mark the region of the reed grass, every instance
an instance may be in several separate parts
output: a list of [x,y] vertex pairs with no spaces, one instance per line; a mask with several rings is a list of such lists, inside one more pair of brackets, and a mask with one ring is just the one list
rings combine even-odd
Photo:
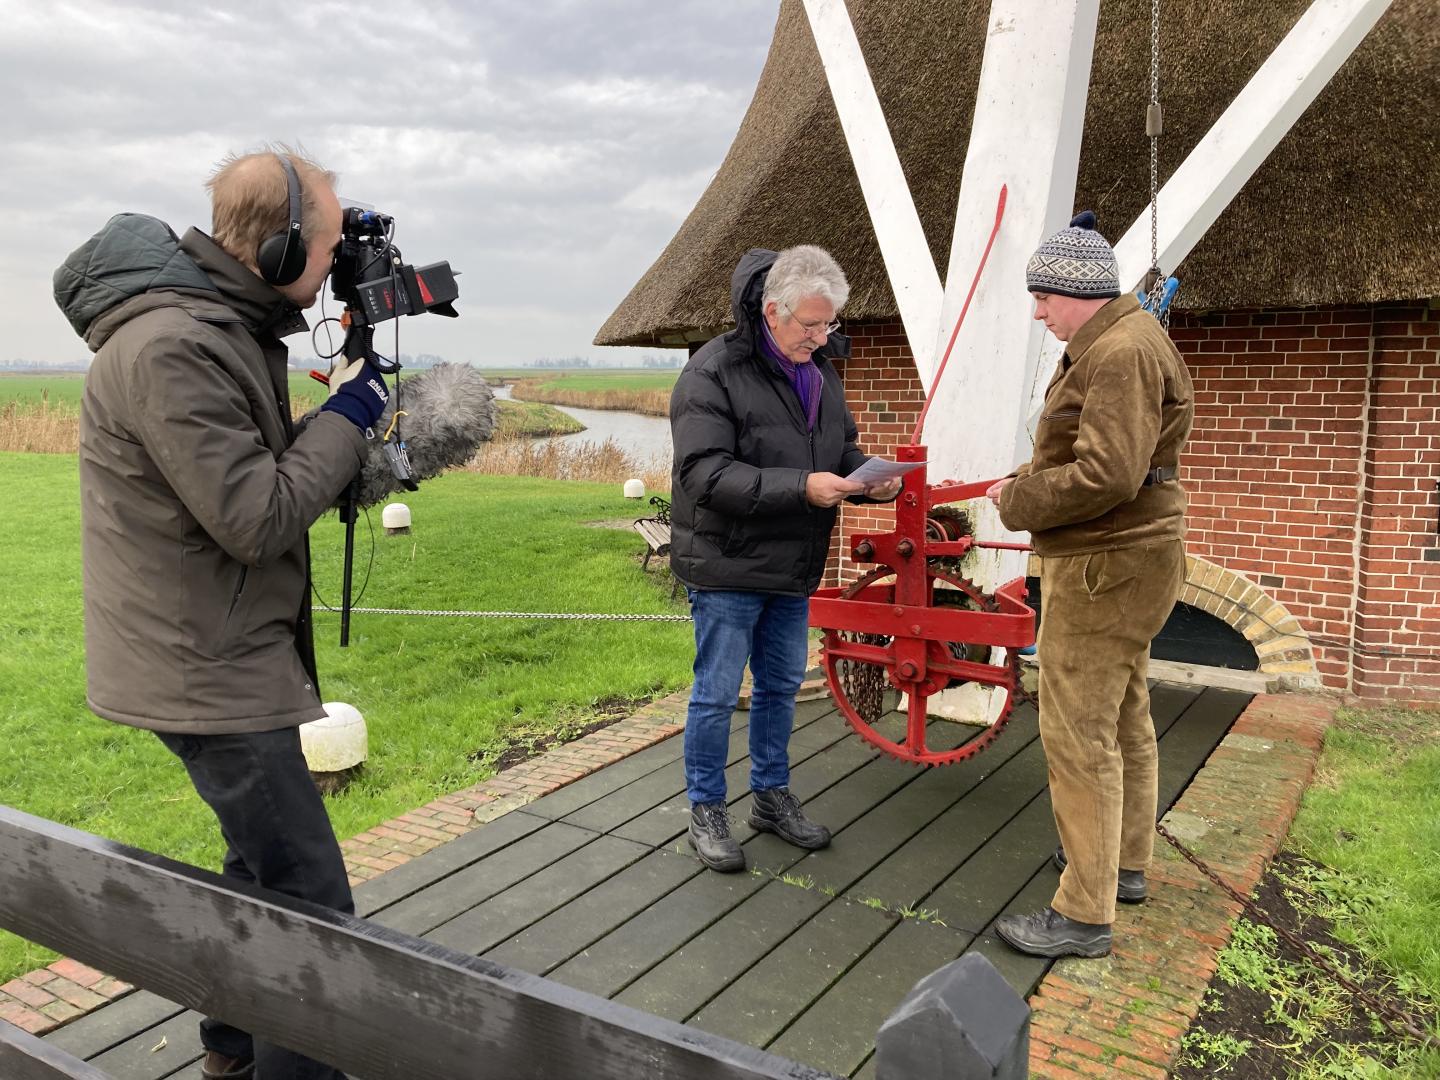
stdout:
[[[669,462],[660,459],[642,460],[631,455],[615,440],[573,443],[533,438],[535,426],[564,429],[575,424],[574,419],[548,409],[542,416],[515,417],[511,422],[521,424],[520,431],[506,432],[504,423],[494,440],[484,445],[465,471],[484,474],[609,483],[621,483],[632,478],[642,479],[650,490],[669,490]],[[52,402],[46,394],[37,402],[18,400],[0,403],[0,452],[74,454],[78,448],[79,406],[69,401]],[[297,417],[311,405],[309,401],[294,403]]]
[[574,407],[635,412],[645,415],[665,417],[669,415],[670,389],[591,390],[569,389],[541,379],[525,379],[513,383],[511,396],[516,399]]
[[632,457],[615,439],[607,438],[603,443],[542,440],[500,435],[484,445],[464,470],[489,475],[520,476],[562,480],[620,483],[632,478],[640,478],[649,490],[668,491],[670,484],[669,463],[658,459],[643,460]]
[[585,425],[573,417],[548,404],[524,401],[496,400],[496,437],[519,436],[540,437],[576,433],[585,430]]
[[39,402],[13,400],[0,404],[0,452],[59,453],[74,453],[78,447],[79,407],[67,402],[52,402],[46,392]]

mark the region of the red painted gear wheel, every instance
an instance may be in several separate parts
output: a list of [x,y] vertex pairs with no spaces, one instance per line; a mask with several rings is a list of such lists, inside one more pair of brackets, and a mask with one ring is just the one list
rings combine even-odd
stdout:
[[[983,642],[965,643],[923,638],[897,638],[823,628],[823,661],[831,693],[845,719],[866,742],[901,760],[924,766],[954,764],[970,759],[993,743],[1008,723],[1020,694],[1019,651],[1010,648],[1000,665],[976,658],[977,651],[989,656],[990,646]],[[951,750],[931,750],[926,744],[928,697],[941,690],[973,681],[994,687],[1005,694],[998,716],[980,735]],[[998,603],[966,578],[934,563],[926,566],[927,590],[931,606],[948,606],[958,601],[978,611],[996,612]],[[889,566],[878,566],[841,592],[842,598],[891,603],[894,585],[882,582],[896,574]],[[905,741],[898,742],[884,736],[874,726],[883,712],[883,692],[895,688],[907,693]],[[924,640],[926,674],[922,679],[905,678],[899,671],[896,642]],[[935,588],[942,581],[951,588]]]

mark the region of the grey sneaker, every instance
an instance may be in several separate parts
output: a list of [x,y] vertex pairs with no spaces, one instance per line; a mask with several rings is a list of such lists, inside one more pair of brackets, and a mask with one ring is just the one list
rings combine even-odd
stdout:
[[1047,906],[1044,910],[1025,915],[1005,915],[995,920],[994,929],[1000,938],[1020,952],[1041,957],[1058,957],[1070,955],[1088,958],[1102,957],[1110,953],[1112,937],[1110,924],[1088,924],[1069,919]]
[[693,804],[688,832],[689,843],[706,866],[721,872],[741,871],[745,866],[745,855],[739,844],[732,836],[727,808],[723,802],[701,804]]
[[805,815],[798,799],[786,787],[753,792],[753,807],[748,822],[755,830],[772,832],[791,844],[806,850],[817,850],[827,847],[831,841],[831,834],[827,828],[809,820]]
[[[1117,900],[1122,903],[1137,904],[1144,902],[1148,895],[1145,875],[1143,871],[1126,870],[1120,869],[1117,888]],[[1056,849],[1051,860],[1055,867],[1063,873],[1068,861],[1062,846]]]

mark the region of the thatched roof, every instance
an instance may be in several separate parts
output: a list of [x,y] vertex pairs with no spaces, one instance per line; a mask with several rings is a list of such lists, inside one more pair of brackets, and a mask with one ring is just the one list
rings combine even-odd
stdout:
[[[1184,309],[1320,305],[1440,296],[1440,26],[1432,0],[1398,0],[1178,270],[1183,284],[1175,304]],[[816,242],[835,253],[853,285],[847,318],[891,317],[897,310],[801,0],[783,0],[771,51],[749,110],[723,165],[670,244],[599,331],[596,344],[675,344],[708,336],[729,322],[729,273],[745,249]],[[989,0],[851,0],[848,5],[938,267],[945,268],[982,54]],[[1181,0],[1163,5],[1161,87],[1166,129],[1161,145],[1162,184],[1310,4],[1308,0]],[[1148,147],[1143,124],[1148,90],[1150,4],[1144,0],[1102,0],[1076,203],[1097,210],[1102,230],[1115,240],[1148,205]]]

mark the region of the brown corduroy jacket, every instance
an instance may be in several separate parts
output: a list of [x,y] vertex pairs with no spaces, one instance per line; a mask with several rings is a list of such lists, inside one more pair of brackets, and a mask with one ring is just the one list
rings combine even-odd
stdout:
[[1043,556],[1076,555],[1183,537],[1186,497],[1178,479],[1145,486],[1146,473],[1155,467],[1176,467],[1193,422],[1193,387],[1185,363],[1159,323],[1128,294],[1109,302],[1075,333],[1047,391],[1031,461],[1021,466],[1000,494],[1000,517],[1008,529],[1030,532],[1036,553]]

